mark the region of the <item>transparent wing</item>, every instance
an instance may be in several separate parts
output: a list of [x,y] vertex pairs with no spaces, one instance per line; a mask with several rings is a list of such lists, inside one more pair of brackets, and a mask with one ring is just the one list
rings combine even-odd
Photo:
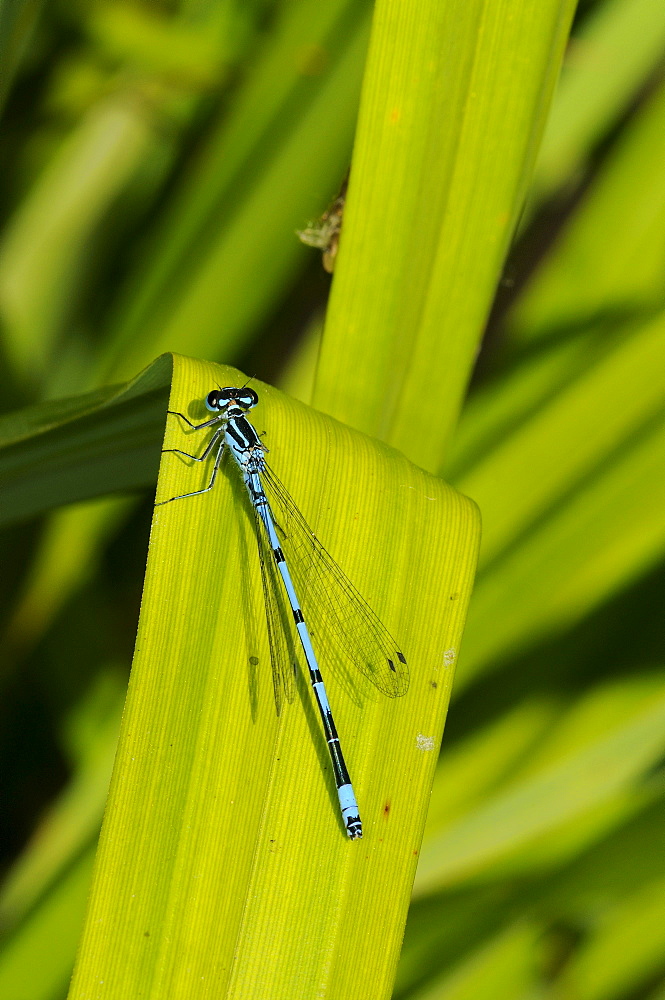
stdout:
[[292,702],[294,695],[294,677],[297,666],[297,659],[293,633],[292,616],[287,611],[282,585],[268,541],[265,534],[265,530],[258,514],[252,505],[261,572],[272,672],[274,695],[277,714],[281,713],[283,693],[288,702]]
[[[409,673],[405,657],[394,639],[351,582],[313,533],[286,489],[267,465],[262,473],[265,490],[283,534],[287,559],[308,625],[319,647],[323,644],[332,646],[356,667],[379,690],[389,697],[401,697],[408,691]],[[324,626],[318,635],[318,623]]]

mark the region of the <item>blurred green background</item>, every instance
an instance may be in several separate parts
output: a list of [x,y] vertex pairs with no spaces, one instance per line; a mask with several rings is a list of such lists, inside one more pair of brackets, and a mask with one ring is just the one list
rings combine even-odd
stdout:
[[[400,998],[572,998],[576,1000],[665,999],[665,695],[662,627],[665,587],[665,10],[662,0],[597,0],[581,4],[520,224],[501,279],[457,430],[437,470],[480,505],[485,523],[482,556],[435,786],[395,995]],[[315,2],[41,3],[13,1],[0,5],[0,96],[4,103],[1,157],[0,314],[3,413],[129,380],[165,348],[234,365],[308,400],[330,281],[317,252],[300,245],[294,233],[321,214],[338,190],[350,161],[372,9],[364,0]],[[65,997],[81,923],[135,633],[152,502],[149,488],[138,499],[95,500],[3,528],[0,591],[2,714],[2,855],[0,1000]]]

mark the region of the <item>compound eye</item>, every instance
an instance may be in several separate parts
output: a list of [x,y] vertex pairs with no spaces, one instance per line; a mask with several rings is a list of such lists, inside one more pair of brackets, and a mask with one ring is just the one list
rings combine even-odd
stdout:
[[205,403],[207,409],[214,412],[221,410],[226,403],[222,396],[222,392],[218,389],[210,391],[206,398]]
[[252,409],[258,402],[258,395],[253,389],[244,388],[241,393],[237,398],[238,404],[244,409]]

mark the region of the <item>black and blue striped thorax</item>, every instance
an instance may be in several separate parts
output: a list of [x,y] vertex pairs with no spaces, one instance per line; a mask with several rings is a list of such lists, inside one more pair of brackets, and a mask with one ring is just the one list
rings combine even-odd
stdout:
[[225,431],[226,442],[245,473],[260,473],[265,469],[264,448],[254,428],[243,414],[236,416],[230,416]]

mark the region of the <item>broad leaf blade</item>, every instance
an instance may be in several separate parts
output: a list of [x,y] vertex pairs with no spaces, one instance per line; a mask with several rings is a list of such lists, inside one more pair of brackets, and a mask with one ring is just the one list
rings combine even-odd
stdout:
[[[361,680],[352,686],[325,663],[330,697],[360,803],[365,833],[362,842],[348,842],[341,825],[325,746],[308,685],[299,678],[294,703],[275,713],[254,527],[238,474],[226,468],[212,492],[156,508],[134,666],[86,927],[71,996],[77,996],[104,978],[107,997],[148,996],[208,997],[385,996],[391,988],[476,553],[479,526],[473,504],[396,453],[261,385],[254,423],[270,449],[270,462],[326,545],[402,645],[409,661],[411,686],[404,698],[387,699]],[[241,384],[241,373],[176,357],[171,407],[199,423],[204,417],[200,401],[214,384]],[[203,485],[211,472],[172,454],[164,454],[157,496],[166,499]],[[167,429],[168,447],[194,448],[197,438],[172,416]]]

